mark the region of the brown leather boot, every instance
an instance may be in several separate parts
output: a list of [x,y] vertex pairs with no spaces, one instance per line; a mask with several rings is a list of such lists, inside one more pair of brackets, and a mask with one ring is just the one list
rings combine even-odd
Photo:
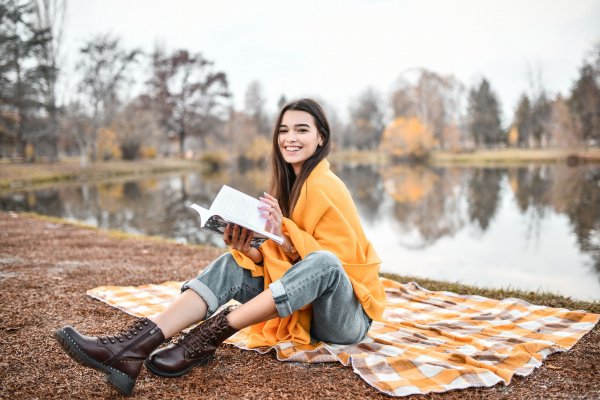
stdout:
[[184,375],[196,366],[207,364],[213,357],[217,349],[222,342],[237,332],[238,330],[230,326],[226,317],[234,307],[229,307],[210,318],[194,328],[188,333],[178,340],[165,347],[154,352],[144,363],[147,369],[155,375],[166,377],[178,377]]
[[56,330],[54,336],[65,352],[73,359],[83,365],[106,373],[105,381],[113,386],[123,394],[128,395],[132,393],[136,379],[141,371],[143,360],[165,340],[163,333],[158,326],[148,319],[143,318],[135,321],[127,330],[112,336],[91,337],[80,334],[73,328],[69,326]]

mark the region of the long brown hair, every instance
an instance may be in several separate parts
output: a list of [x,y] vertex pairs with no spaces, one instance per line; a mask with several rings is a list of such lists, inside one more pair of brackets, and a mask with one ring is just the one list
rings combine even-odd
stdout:
[[[280,112],[273,130],[272,145],[271,170],[270,193],[277,198],[284,216],[289,218],[298,200],[302,186],[307,178],[320,161],[322,160],[329,154],[331,146],[330,137],[330,127],[324,112],[320,105],[315,101],[311,99],[301,99],[287,104],[282,108]],[[313,117],[317,130],[322,139],[322,145],[318,146],[314,154],[303,163],[300,173],[296,177],[292,165],[286,162],[283,157],[280,150],[278,141],[279,131],[283,116],[287,110],[294,110],[307,112]]]

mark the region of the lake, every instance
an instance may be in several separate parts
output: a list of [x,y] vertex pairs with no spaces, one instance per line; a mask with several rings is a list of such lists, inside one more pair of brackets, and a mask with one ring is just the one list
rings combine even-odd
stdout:
[[[414,166],[404,164],[383,166],[338,164],[332,167],[352,193],[368,236],[383,260],[381,271],[496,288],[515,288],[533,291],[549,291],[584,300],[600,300],[600,166],[533,165],[482,168]],[[264,170],[242,170],[211,173],[191,172],[154,176],[133,180],[124,179],[80,184],[58,184],[53,187],[0,195],[0,210],[28,211],[80,221],[94,226],[165,237],[188,243],[204,243],[222,246],[220,238],[198,228],[197,214],[187,206],[193,202],[208,206],[223,183],[257,197],[268,187]]]

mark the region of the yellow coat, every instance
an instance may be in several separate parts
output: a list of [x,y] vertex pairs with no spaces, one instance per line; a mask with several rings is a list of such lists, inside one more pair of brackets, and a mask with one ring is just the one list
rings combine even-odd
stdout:
[[[304,183],[297,203],[292,213],[291,219],[283,218],[283,233],[291,239],[301,258],[305,258],[309,253],[319,250],[327,250],[337,255],[350,279],[355,294],[370,319],[381,320],[385,304],[385,293],[378,276],[379,268],[381,262],[373,247],[364,234],[355,205],[344,183],[331,171],[327,160],[322,160],[311,173]],[[249,347],[271,346],[279,342],[292,341],[298,344],[310,344],[310,328],[312,308],[308,305],[285,318],[276,318],[250,327]],[[232,254],[239,265],[251,271],[253,276],[264,276],[265,290],[271,282],[281,278],[288,269],[294,266],[275,242],[268,240],[259,249],[263,255],[263,266],[256,265],[252,260],[240,252],[232,249]]]

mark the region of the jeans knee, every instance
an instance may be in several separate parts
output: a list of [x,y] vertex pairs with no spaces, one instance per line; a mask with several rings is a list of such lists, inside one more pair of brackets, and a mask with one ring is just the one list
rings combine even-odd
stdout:
[[200,275],[200,278],[211,280],[215,280],[219,282],[227,281],[232,279],[237,280],[241,280],[242,276],[240,267],[238,267],[231,253],[225,253],[212,262],[208,267],[204,269]]
[[323,250],[314,252],[309,255],[310,259],[310,265],[317,270],[315,270],[315,275],[319,275],[324,279],[328,286],[335,285],[346,276],[344,269],[338,257],[333,252]]
[[324,265],[333,267],[338,269],[342,269],[342,265],[338,257],[333,253],[329,251],[325,250],[321,250],[313,252],[309,255],[313,260],[317,264],[322,266]]
[[236,263],[232,253],[228,252],[226,252],[217,258],[215,261],[220,264],[224,265],[228,265],[232,263]]

